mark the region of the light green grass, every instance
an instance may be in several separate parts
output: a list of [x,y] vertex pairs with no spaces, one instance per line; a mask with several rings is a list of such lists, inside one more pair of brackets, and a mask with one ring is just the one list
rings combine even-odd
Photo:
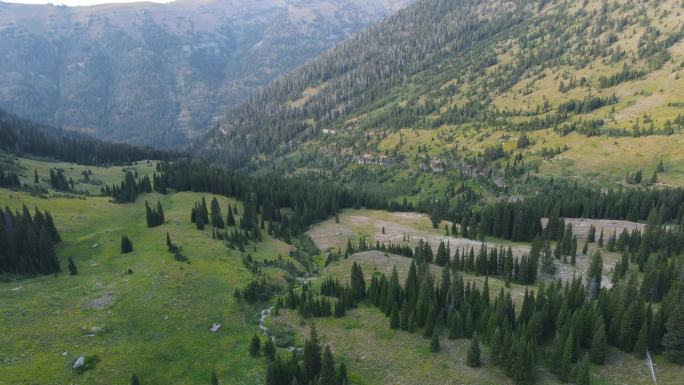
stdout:
[[[64,274],[0,283],[0,358],[0,384],[127,384],[133,372],[137,373],[143,384],[207,384],[213,368],[225,384],[263,384],[264,361],[247,355],[249,336],[257,330],[255,319],[258,309],[237,304],[232,292],[250,281],[251,276],[243,267],[240,253],[227,249],[221,241],[212,240],[210,230],[199,232],[189,220],[190,208],[203,194],[183,193],[164,195],[152,194],[143,196],[134,204],[119,205],[109,202],[107,198],[69,199],[62,198],[42,199],[2,189],[0,193],[0,204],[15,208],[25,205],[50,210],[64,241],[57,249],[62,267],[66,272],[66,258],[72,257],[79,269],[79,276]],[[152,201],[160,200],[165,211],[166,224],[152,229],[146,228],[144,204],[145,199]],[[253,254],[258,258],[271,258],[288,249],[283,243],[267,237]],[[101,361],[94,369],[78,375],[69,366],[81,355],[98,355]],[[166,250],[165,233],[170,232],[171,239],[182,246],[191,263],[180,263]],[[131,238],[136,251],[126,255],[119,254],[119,241],[124,232]],[[95,326],[103,327],[104,333],[89,338],[84,330]],[[218,334],[207,331],[214,321],[224,325]],[[112,302],[98,310],[92,305],[107,298]],[[230,199],[220,198],[221,206],[225,208]],[[130,267],[134,274],[124,274]]]

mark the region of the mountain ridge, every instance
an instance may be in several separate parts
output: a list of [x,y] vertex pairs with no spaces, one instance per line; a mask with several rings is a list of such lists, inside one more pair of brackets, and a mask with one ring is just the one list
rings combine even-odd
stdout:
[[294,0],[253,2],[220,0],[203,0],[166,3],[105,4],[89,7],[70,7],[0,3],[0,48],[7,54],[0,68],[0,107],[37,121],[66,128],[89,132],[101,138],[177,147],[208,128],[223,110],[238,102],[255,89],[373,22],[401,7],[406,1],[319,0],[303,3]]

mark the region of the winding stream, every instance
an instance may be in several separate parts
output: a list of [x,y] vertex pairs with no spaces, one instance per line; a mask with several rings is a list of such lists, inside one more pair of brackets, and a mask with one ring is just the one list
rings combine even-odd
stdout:
[[[271,316],[272,312],[273,306],[271,306],[261,310],[260,314],[259,327],[262,333],[268,337],[275,343],[275,336],[268,333],[268,328],[264,324],[266,319]],[[295,346],[291,346],[286,349],[291,352],[297,350],[302,350],[302,348],[298,348]]]

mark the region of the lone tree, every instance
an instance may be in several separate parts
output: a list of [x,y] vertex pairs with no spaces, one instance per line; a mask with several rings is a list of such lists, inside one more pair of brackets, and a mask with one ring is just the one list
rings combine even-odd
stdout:
[[219,383],[215,370],[212,370],[211,377],[211,385],[219,385]]
[[124,254],[129,253],[133,251],[133,247],[132,243],[125,233],[122,237],[121,242],[121,253]]
[[78,271],[76,266],[71,257],[69,257],[68,260],[68,267],[70,274],[70,275],[75,276],[73,275],[78,275]]
[[257,334],[254,334],[250,344],[250,348],[249,351],[251,356],[255,357],[260,355],[261,341]]
[[140,385],[139,379],[138,378],[136,374],[132,374],[131,381],[131,385]]
[[431,340],[430,345],[430,351],[434,353],[435,353],[439,352],[440,348],[439,335],[437,328],[434,328],[433,331]]
[[481,352],[478,339],[477,334],[474,334],[471,340],[471,343],[467,355],[466,364],[470,367],[478,367],[482,365],[481,358]]

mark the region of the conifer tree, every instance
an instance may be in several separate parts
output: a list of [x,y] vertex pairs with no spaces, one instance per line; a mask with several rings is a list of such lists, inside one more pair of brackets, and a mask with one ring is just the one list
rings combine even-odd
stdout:
[[684,364],[684,287],[680,287],[673,303],[673,307],[667,319],[666,327],[667,331],[664,336],[662,341],[666,354],[671,361],[678,364]]
[[124,254],[129,253],[133,251],[133,247],[132,243],[125,233],[122,237],[121,242],[121,253]]
[[322,359],[319,379],[317,383],[319,385],[337,385],[337,375],[336,377],[334,358],[328,344],[325,348]]
[[78,271],[76,266],[71,257],[69,257],[68,260],[68,269],[70,273],[71,276],[78,275]]
[[[390,328],[393,329],[398,329],[400,326],[400,322],[399,313],[396,302],[394,302],[391,313],[390,320]],[[406,306],[408,305],[403,305]]]
[[643,322],[638,334],[634,347],[634,354],[637,358],[642,359],[646,358],[646,354],[651,341],[649,341],[650,336],[648,324],[647,322]]
[[258,335],[254,334],[251,340],[249,352],[251,356],[255,357],[260,355],[261,345],[261,341]]
[[219,383],[215,370],[212,370],[211,377],[211,385],[219,385]]
[[603,263],[601,252],[597,250],[593,255],[591,263],[589,268],[587,272],[588,280],[587,284],[592,298],[596,298],[601,288],[602,275]]
[[211,216],[211,220],[213,227],[220,229],[224,229],[224,224],[221,212],[221,208],[215,196],[210,203]]
[[34,184],[36,184],[40,183],[40,181],[37,171],[38,170],[34,168]]
[[338,379],[337,384],[340,385],[348,385],[348,378],[347,371],[345,363],[341,363],[339,367]]
[[321,351],[315,326],[312,322],[309,337],[305,342],[303,356],[304,364],[304,371],[306,375],[306,378],[313,379],[320,373],[321,367]]
[[594,324],[594,330],[590,352],[590,359],[593,364],[598,365],[602,365],[604,364],[607,352],[607,339],[603,317],[599,315],[596,322]]
[[228,226],[235,226],[236,223],[232,208],[231,209],[230,203],[227,210],[227,217],[225,225]]
[[276,355],[276,348],[275,344],[270,336],[268,336],[267,340],[264,346],[264,354],[267,359],[271,361],[275,359]]
[[133,385],[140,385],[140,382],[136,374],[132,374],[131,380],[130,384]]
[[498,325],[495,330],[490,339],[490,360],[493,365],[499,365],[501,362],[502,340],[501,331]]
[[575,381],[576,385],[591,385],[590,378],[590,370],[589,359],[586,353],[582,358],[577,368],[577,371],[575,377]]
[[482,365],[481,358],[481,353],[478,338],[476,333],[472,336],[471,341],[467,354],[466,365],[470,367],[478,367]]
[[438,328],[434,328],[433,331],[431,340],[430,345],[430,351],[434,353],[435,353],[439,352],[440,348],[439,335]]

